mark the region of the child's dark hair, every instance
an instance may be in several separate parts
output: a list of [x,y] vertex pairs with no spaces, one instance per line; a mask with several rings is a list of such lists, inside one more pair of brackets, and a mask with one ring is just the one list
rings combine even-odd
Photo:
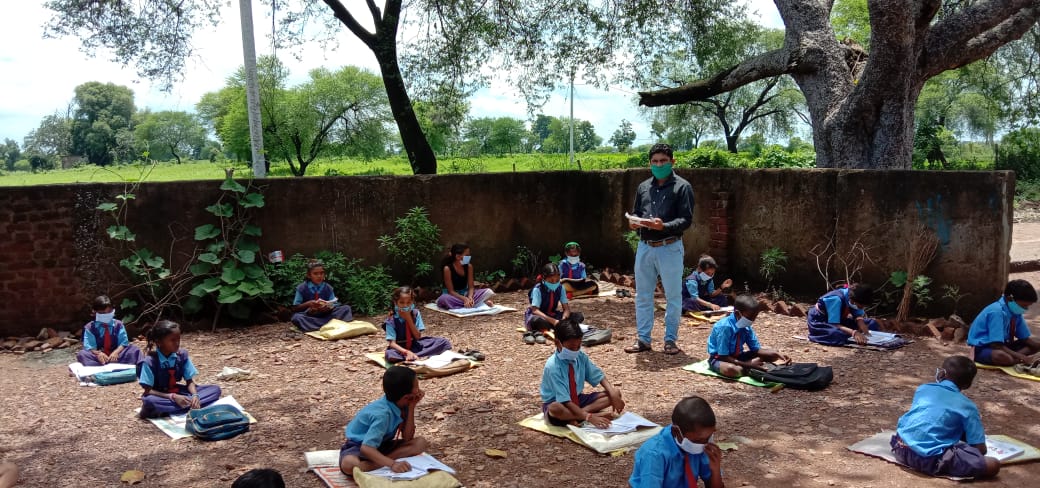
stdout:
[[681,432],[686,433],[691,431],[698,427],[714,427],[716,423],[715,415],[709,404],[702,398],[698,396],[689,396],[680,400],[673,409],[671,420],[673,424],[679,428]]
[[465,243],[455,243],[449,248],[449,252],[442,261],[442,267],[451,265],[455,260],[457,256],[463,254],[468,248],[469,250],[469,245]]
[[92,305],[92,310],[96,312],[99,311],[106,310],[110,307],[112,307],[112,303],[110,298],[106,295],[100,295],[93,300]]
[[651,147],[649,151],[648,158],[653,158],[654,154],[664,154],[670,158],[674,158],[672,146],[664,143],[658,143]]
[[868,306],[873,303],[873,293],[874,291],[871,285],[863,283],[854,283],[849,288],[849,295],[852,300],[863,306]]
[[705,271],[709,269],[717,269],[717,263],[714,258],[706,254],[700,256],[698,263],[698,270]]
[[1038,302],[1038,294],[1034,288],[1028,281],[1020,279],[1008,281],[1003,295],[1010,300],[1019,300],[1025,302]]
[[741,312],[748,312],[756,309],[760,306],[758,300],[753,296],[749,294],[741,294],[734,299],[734,309]]
[[384,373],[382,381],[383,390],[387,398],[390,402],[395,403],[408,394],[412,392],[414,381],[416,378],[416,373],[410,368],[399,366],[392,366]]
[[324,264],[322,261],[318,260],[314,259],[316,260],[310,260],[307,264],[307,272],[308,274],[313,270],[320,267],[320,268],[324,268]]
[[285,488],[285,484],[281,475],[278,471],[271,469],[253,469],[239,476],[233,483],[231,488]]
[[391,294],[391,301],[390,310],[393,311],[399,299],[404,296],[412,296],[414,300],[413,289],[409,286],[401,286],[393,290]]
[[554,263],[548,263],[542,267],[541,273],[541,277],[543,280],[551,276],[558,275],[560,274],[559,264]]
[[557,324],[553,327],[555,339],[561,343],[568,340],[577,338],[579,339],[584,337],[579,324],[573,318],[569,317],[568,318],[559,320]]
[[977,368],[973,360],[961,355],[956,355],[945,358],[942,367],[946,372],[946,378],[952,381],[962,390],[966,389],[970,387],[977,372]]
[[152,328],[147,332],[148,353],[152,352],[161,340],[173,333],[180,331],[180,326],[175,322],[168,320],[161,320],[152,326]]

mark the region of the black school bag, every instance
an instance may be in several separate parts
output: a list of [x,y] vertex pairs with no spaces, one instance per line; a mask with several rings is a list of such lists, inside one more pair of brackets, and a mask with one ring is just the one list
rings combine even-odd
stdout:
[[767,372],[756,369],[751,369],[748,374],[757,381],[781,383],[788,388],[812,391],[823,390],[833,381],[833,372],[831,367],[822,367],[814,363],[793,363],[786,365],[773,365],[766,363]]

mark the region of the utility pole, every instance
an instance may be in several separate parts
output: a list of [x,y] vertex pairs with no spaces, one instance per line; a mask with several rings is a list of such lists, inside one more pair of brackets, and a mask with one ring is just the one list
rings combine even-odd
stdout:
[[569,142],[569,155],[570,165],[575,165],[574,136],[574,72],[572,71],[570,83],[570,107]]
[[246,78],[247,109],[252,155],[253,178],[266,178],[266,168],[263,151],[262,123],[261,119],[254,33],[251,6],[251,0],[240,0],[240,10],[244,63]]

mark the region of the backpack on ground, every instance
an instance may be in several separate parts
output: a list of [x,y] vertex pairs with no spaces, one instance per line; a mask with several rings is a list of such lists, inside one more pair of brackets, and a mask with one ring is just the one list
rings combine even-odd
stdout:
[[134,382],[138,377],[134,368],[128,368],[119,370],[106,372],[101,372],[93,375],[93,383],[103,386]]
[[600,329],[591,327],[583,334],[582,341],[582,346],[586,347],[603,344],[610,343],[612,339],[612,333],[611,329]]
[[236,436],[249,430],[249,419],[240,410],[233,406],[220,404],[188,411],[186,422],[186,431],[201,440],[209,440],[213,441],[226,439]]
[[824,389],[833,381],[833,372],[831,367],[822,367],[814,363],[793,363],[786,365],[773,365],[766,363],[767,372],[751,368],[748,375],[759,381],[766,382],[782,383],[788,388],[813,391]]

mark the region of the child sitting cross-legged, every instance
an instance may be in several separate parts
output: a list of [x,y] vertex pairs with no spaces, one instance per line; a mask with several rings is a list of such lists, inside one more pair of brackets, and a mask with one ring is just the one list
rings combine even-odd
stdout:
[[972,360],[964,356],[952,356],[945,359],[941,368],[936,369],[935,383],[929,383],[919,386],[915,392],[910,410],[899,419],[896,433],[890,441],[893,454],[902,463],[917,471],[934,476],[974,477],[978,478],[995,476],[999,472],[1000,462],[994,458],[986,457],[986,438],[977,406],[961,392],[970,387],[978,369]]
[[752,325],[759,313],[759,303],[753,296],[745,294],[737,297],[734,304],[735,312],[718,321],[713,327],[707,343],[707,351],[709,355],[709,366],[711,370],[728,377],[738,377],[748,373],[749,369],[764,370],[763,363],[781,361],[790,363],[789,357],[774,350],[762,347],[753,329]]
[[561,320],[571,318],[580,325],[585,319],[583,314],[577,312],[572,314],[567,296],[561,285],[560,270],[556,264],[549,263],[543,266],[539,281],[529,293],[530,305],[524,314],[525,330],[523,340],[525,344],[546,343],[544,331],[551,329]]
[[[549,357],[544,367],[540,391],[543,404],[542,410],[548,423],[555,426],[576,425],[587,422],[599,428],[607,428],[610,424],[610,414],[601,412],[611,406],[616,414],[622,412],[625,405],[620,392],[606,378],[602,370],[595,365],[581,349],[582,332],[578,323],[570,317],[557,322],[554,329],[556,352]],[[586,382],[593,386],[601,385],[605,392],[582,393]]]
[[714,412],[705,400],[696,396],[690,396],[678,401],[671,415],[672,425],[665,427],[656,435],[645,442],[636,452],[634,465],[629,484],[632,488],[682,488],[698,486],[698,479],[703,480],[706,488],[720,488],[724,486],[721,469],[722,451],[712,440],[717,426]]
[[732,287],[732,280],[728,279],[723,282],[721,288],[716,289],[714,285],[714,277],[717,271],[717,264],[714,258],[708,255],[702,255],[699,259],[697,269],[684,279],[682,292],[683,298],[682,307],[683,311],[718,311],[721,307],[729,305],[726,291]]
[[421,313],[415,308],[413,291],[408,285],[394,290],[391,295],[392,309],[383,326],[385,330],[388,347],[385,353],[385,357],[388,362],[395,363],[403,361],[415,361],[421,358],[437,355],[452,349],[451,343],[447,338],[422,335],[425,329]]
[[413,370],[402,366],[392,366],[383,374],[382,383],[384,396],[362,408],[345,428],[346,441],[340,451],[340,470],[348,476],[352,476],[354,467],[359,467],[363,471],[369,471],[388,466],[393,472],[402,473],[412,470],[409,463],[397,459],[419,455],[426,450],[428,443],[424,438],[415,436],[416,407],[426,394],[419,387],[417,376]]

